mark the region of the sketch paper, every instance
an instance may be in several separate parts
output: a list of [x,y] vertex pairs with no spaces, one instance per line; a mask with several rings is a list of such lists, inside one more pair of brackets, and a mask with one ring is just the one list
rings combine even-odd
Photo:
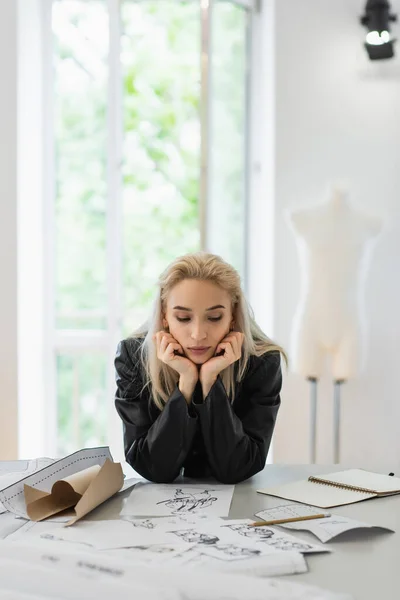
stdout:
[[156,565],[166,567],[186,569],[199,569],[226,572],[233,574],[246,574],[256,577],[261,577],[298,574],[308,572],[307,564],[302,554],[295,552],[276,551],[267,555],[262,553],[255,557],[251,556],[243,560],[226,560],[220,556],[211,556],[202,552],[202,548],[194,544],[186,544],[184,545],[171,545],[143,547],[124,549],[108,550],[107,554],[122,559]]
[[172,559],[171,564],[185,569],[192,568],[199,569],[214,570],[236,574],[245,574],[255,577],[263,577],[289,575],[308,572],[307,564],[303,555],[297,552],[287,551],[277,551],[266,554],[262,553],[258,556],[249,557],[244,560],[226,560],[218,556],[213,556],[205,552],[205,550],[195,546],[179,554]]
[[8,535],[4,542],[11,543],[18,545],[21,544],[34,547],[38,550],[45,550],[50,548],[52,551],[75,552],[83,551],[94,552],[94,548],[84,543],[68,543],[57,539],[55,532],[57,528],[64,529],[63,524],[45,521],[36,522],[23,520],[20,521],[24,523],[19,529]]
[[283,524],[281,526],[289,529],[298,530],[305,530],[309,531],[317,537],[321,542],[325,543],[347,531],[358,529],[379,529],[393,533],[395,530],[381,526],[377,526],[354,520],[344,517],[332,515],[330,518],[318,519],[311,521],[298,522]]
[[191,543],[178,538],[173,530],[184,531],[198,523],[204,524],[204,520],[195,518],[193,514],[189,522],[183,518],[177,517],[166,517],[142,519],[133,519],[90,521],[82,521],[72,528],[58,528],[54,530],[48,529],[39,537],[54,540],[88,545],[98,550],[121,548],[146,547],[154,545],[185,545]]
[[108,549],[102,552],[102,556],[106,555],[121,560],[127,560],[132,563],[138,564],[139,563],[147,565],[159,565],[162,567],[169,565],[173,567],[180,566],[182,557],[186,555],[194,545],[180,544],[165,544],[163,545],[140,546],[129,548],[122,548]]
[[[203,600],[227,600],[272,600],[352,600],[350,595],[330,592],[317,587],[275,578],[267,578],[263,579],[245,576],[238,574],[209,572],[206,578],[203,571],[191,569],[144,565],[98,553],[89,554],[84,552],[41,551],[34,547],[13,543],[0,542],[0,585],[23,592],[35,593],[45,591],[47,598],[57,598],[63,600],[105,600],[116,596],[120,600],[131,600],[136,597],[148,600],[156,599]],[[25,577],[18,577],[23,570]]]
[[[329,515],[328,517],[307,521],[303,521],[281,524],[278,527],[295,530],[305,530],[310,532],[315,535],[318,539],[324,543],[347,531],[362,528],[375,528],[393,532],[393,530],[389,528],[381,526],[373,525],[337,515]],[[256,516],[264,520],[288,518],[296,516],[302,516],[312,514],[319,514],[320,509],[296,503],[292,504],[282,505],[256,513]]]
[[156,484],[139,482],[125,501],[125,503],[120,515],[151,516],[177,515],[186,513],[195,514],[206,514],[210,516],[228,516],[234,490],[234,486],[229,486],[218,484]]
[[[225,543],[235,543],[239,545],[244,544],[258,550],[262,547],[264,552],[272,552],[276,550],[291,551],[296,551],[303,554],[324,552],[331,551],[322,546],[309,543],[298,538],[282,532],[274,527],[268,526],[255,527],[251,526],[252,521],[249,519],[241,520],[230,520],[219,523],[209,523],[201,529],[203,535],[208,532],[218,538],[218,542]],[[182,533],[179,534],[181,538]]]
[[256,513],[256,516],[265,521],[283,519],[293,518],[297,517],[310,516],[318,514],[324,514],[330,517],[330,513],[326,511],[322,511],[321,508],[318,508],[303,504],[295,503],[286,503],[284,504],[280,504],[272,508],[269,508]]
[[7,510],[26,519],[29,518],[26,507],[24,492],[24,487],[27,486],[38,490],[38,497],[40,492],[50,493],[53,484],[60,479],[66,478],[78,472],[93,466],[98,465],[102,466],[107,459],[113,461],[108,447],[101,447],[99,448],[90,448],[81,450],[54,462],[27,476],[15,483],[0,492],[0,501]]

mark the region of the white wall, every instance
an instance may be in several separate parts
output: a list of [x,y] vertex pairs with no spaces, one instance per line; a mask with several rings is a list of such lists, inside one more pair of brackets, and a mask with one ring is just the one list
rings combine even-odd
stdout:
[[16,4],[12,2],[2,3],[0,14],[0,63],[1,83],[0,106],[0,273],[1,279],[0,296],[1,300],[0,321],[0,460],[17,458],[17,409],[18,397],[17,374],[17,223],[16,215],[17,209],[17,179],[16,158],[17,146],[16,142],[17,130],[17,60],[16,37]]
[[[366,3],[359,0],[278,0],[276,4],[275,65],[276,169],[275,173],[276,195],[274,334],[280,343],[289,348],[291,322],[299,295],[299,268],[294,240],[284,220],[284,208],[301,206],[322,201],[327,183],[337,178],[349,182],[353,202],[360,207],[387,218],[387,229],[374,251],[366,289],[369,336],[367,364],[364,373],[344,386],[342,392],[342,461],[376,468],[389,465],[393,471],[400,463],[400,345],[400,278],[398,274],[400,247],[400,57],[383,64],[370,62],[362,45],[364,30],[357,21]],[[293,373],[288,373],[284,386],[281,411],[275,437],[274,462],[307,462],[308,456],[309,384]],[[332,388],[326,375],[320,387],[317,462],[332,462]],[[394,11],[400,13],[400,4],[399,0],[391,3]]]

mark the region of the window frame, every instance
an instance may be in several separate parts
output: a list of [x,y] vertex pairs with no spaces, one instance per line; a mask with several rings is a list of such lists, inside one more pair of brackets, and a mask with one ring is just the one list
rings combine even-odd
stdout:
[[[44,184],[44,230],[46,234],[44,260],[44,346],[45,398],[43,419],[45,436],[44,446],[46,455],[57,456],[57,403],[56,362],[57,354],[63,351],[79,352],[89,351],[105,353],[109,367],[107,372],[108,422],[107,438],[115,459],[124,461],[121,424],[112,400],[115,392],[113,365],[115,350],[121,334],[122,306],[122,233],[121,220],[122,202],[114,199],[121,199],[122,182],[121,171],[123,144],[122,118],[121,69],[119,58],[121,26],[120,17],[120,0],[106,0],[109,13],[109,79],[108,83],[107,148],[107,287],[108,291],[107,326],[106,330],[64,330],[55,328],[55,263],[54,259],[55,235],[55,178],[53,104],[54,76],[52,64],[53,49],[51,16],[53,0],[41,0],[43,43],[43,111],[46,116],[44,120],[43,148],[44,164],[43,174]],[[262,8],[260,0],[225,0],[245,8],[250,14],[248,39],[250,43],[248,48],[247,89],[246,182],[245,221],[244,225],[245,241],[245,269],[244,288],[248,291],[249,233],[250,223],[248,215],[254,189],[253,177],[260,165],[259,158],[255,168],[254,141],[256,133],[253,96],[259,91],[256,84],[261,44],[261,39],[252,37],[251,32],[259,30]],[[202,140],[200,174],[200,228],[202,249],[212,251],[207,242],[210,225],[207,221],[208,187],[207,176],[208,167],[209,127],[208,100],[212,92],[207,61],[202,61],[201,76],[203,109],[201,115]],[[212,10],[215,0],[190,0],[200,2],[202,25],[201,53],[208,57],[210,53],[210,33],[212,25]]]

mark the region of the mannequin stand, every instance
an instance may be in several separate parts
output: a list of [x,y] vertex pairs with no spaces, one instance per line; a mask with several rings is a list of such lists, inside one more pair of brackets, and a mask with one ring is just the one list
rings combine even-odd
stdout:
[[[317,413],[317,388],[318,382],[317,378],[311,377],[306,378],[310,383],[310,427],[309,442],[310,464],[316,464],[316,435]],[[340,387],[346,380],[334,380],[333,413],[333,452],[334,464],[338,464],[340,461],[340,410],[341,406]]]
[[316,459],[316,429],[317,407],[317,379],[309,376],[308,380],[311,384],[310,389],[310,441],[309,445],[310,451],[310,463],[315,465]]
[[334,427],[334,437],[333,441],[334,449],[334,464],[338,464],[340,461],[340,410],[341,408],[340,387],[346,380],[335,380],[334,383],[333,415]]

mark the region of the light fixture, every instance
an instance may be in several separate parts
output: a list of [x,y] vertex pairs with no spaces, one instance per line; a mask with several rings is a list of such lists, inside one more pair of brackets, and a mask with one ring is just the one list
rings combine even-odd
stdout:
[[365,9],[365,13],[361,18],[361,24],[366,27],[368,31],[364,45],[371,60],[376,60],[392,58],[394,55],[394,40],[390,33],[390,23],[397,21],[397,15],[390,13],[390,6],[388,0],[367,0]]

